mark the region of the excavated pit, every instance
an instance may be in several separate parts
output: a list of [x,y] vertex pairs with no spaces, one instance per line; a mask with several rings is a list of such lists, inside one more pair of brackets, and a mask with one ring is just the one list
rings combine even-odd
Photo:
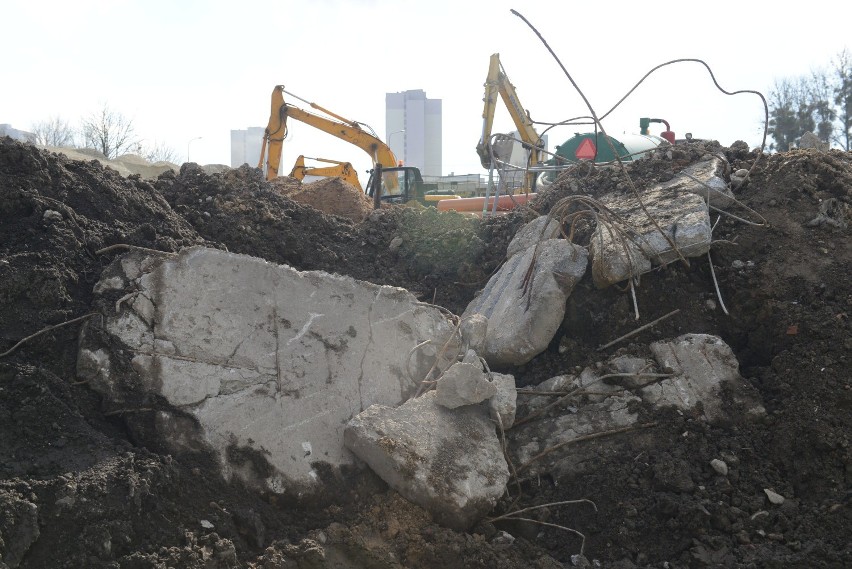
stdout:
[[[569,500],[593,500],[527,511],[526,516],[551,525],[501,520],[458,533],[439,525],[365,469],[319,473],[335,491],[307,500],[275,495],[221,479],[216,462],[204,453],[175,453],[144,428],[159,400],[135,401],[132,409],[108,405],[76,372],[80,317],[93,318],[93,289],[104,269],[130,247],[170,252],[201,245],[260,258],[301,271],[322,270],[377,284],[406,288],[420,300],[460,314],[501,264],[512,235],[532,217],[519,212],[488,220],[399,208],[370,213],[361,221],[329,215],[288,198],[248,167],[211,175],[192,163],[154,179],[126,178],[95,161],[78,161],[2,138],[0,152],[0,567],[303,567],[510,568],[583,566],[578,553],[606,568],[697,567],[842,567],[851,565],[852,471],[851,273],[852,153],[803,150],[761,156],[748,181],[733,194],[748,209],[730,210],[757,225],[713,214],[712,270],[706,255],[644,273],[635,289],[637,321],[630,292],[618,285],[599,290],[588,272],[569,296],[562,325],[548,348],[524,365],[492,371],[513,374],[519,387],[533,386],[560,374],[575,373],[621,354],[647,356],[650,343],[691,333],[719,335],[732,349],[743,377],[765,405],[766,419],[709,424],[695,414],[667,410],[644,414],[638,420],[655,426],[617,436],[616,444],[579,443],[595,458],[579,475],[546,473],[509,486],[509,495],[491,514]],[[722,152],[733,170],[750,169],[759,155],[744,148],[694,144],[631,166],[630,174],[637,185],[662,183],[709,153]],[[533,204],[541,215],[568,196],[598,197],[627,188],[622,172],[602,169],[565,174]],[[263,472],[264,455],[236,446],[230,457]],[[680,312],[604,351],[598,348],[677,308]],[[574,241],[588,245],[593,227],[578,221]],[[586,395],[566,403],[566,412],[587,402]]]

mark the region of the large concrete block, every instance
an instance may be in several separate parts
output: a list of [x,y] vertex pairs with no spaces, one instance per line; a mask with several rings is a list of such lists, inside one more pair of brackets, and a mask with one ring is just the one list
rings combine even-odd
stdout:
[[481,292],[467,307],[462,316],[463,322],[477,313],[488,318],[484,344],[478,351],[491,366],[518,365],[526,363],[546,348],[563,320],[566,300],[576,284],[584,275],[588,261],[588,250],[563,239],[548,239],[511,257],[489,281]]
[[[82,344],[79,371],[115,406],[126,407],[156,398],[166,403],[145,426],[153,425],[161,444],[176,450],[207,448],[218,454],[226,478],[236,474],[275,492],[310,491],[318,477],[314,465],[318,462],[339,466],[356,462],[343,443],[343,430],[348,420],[373,404],[396,406],[410,397],[435,364],[437,353],[454,328],[438,310],[421,304],[405,289],[376,285],[322,272],[301,272],[252,257],[207,248],[193,248],[155,262],[137,252],[108,268],[103,277],[114,285],[99,288],[114,296],[125,295],[114,312],[111,302],[104,321],[106,337],[115,340],[99,344],[90,333]],[[459,346],[451,345],[429,378],[433,379],[455,361]],[[129,422],[142,420],[144,413],[133,413]],[[116,290],[116,278],[124,285]]]
[[[643,388],[640,393],[643,399],[657,407],[673,406],[686,411],[700,408],[705,419],[711,422],[721,422],[739,418],[761,419],[766,413],[758,394],[739,374],[739,364],[730,347],[720,337],[704,334],[685,334],[673,340],[652,343],[650,347],[661,369],[671,370],[674,376]],[[728,389],[728,401],[723,401],[722,392],[724,384]]]
[[644,211],[632,194],[605,196],[601,201],[621,218],[624,223],[605,224],[600,222],[593,233],[589,247],[592,260],[592,276],[597,287],[603,288],[649,271],[655,265],[667,264],[679,259],[678,253],[672,245],[686,258],[701,256],[709,252],[711,241],[711,225],[707,206],[701,197],[691,192],[678,193],[656,187],[645,191],[641,195],[645,207]]
[[472,405],[450,410],[438,404],[436,392],[431,391],[396,408],[374,405],[351,420],[345,432],[345,444],[370,466],[372,470],[405,498],[429,511],[437,522],[457,530],[467,530],[491,510],[505,490],[509,472],[495,428],[483,406]]

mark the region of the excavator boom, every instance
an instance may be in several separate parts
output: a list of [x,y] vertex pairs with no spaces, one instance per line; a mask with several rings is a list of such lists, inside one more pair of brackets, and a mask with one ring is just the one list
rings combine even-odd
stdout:
[[386,167],[393,167],[397,165],[395,156],[388,146],[374,135],[363,129],[359,123],[344,118],[313,103],[307,103],[314,109],[320,111],[328,117],[305,110],[286,103],[284,99],[284,93],[296,97],[285,91],[282,85],[277,85],[272,92],[269,121],[265,131],[258,168],[263,169],[266,157],[266,179],[271,180],[277,177],[282,154],[283,141],[287,133],[287,119],[291,118],[307,124],[357,146],[369,154],[374,164],[381,164]]
[[[488,73],[485,84],[482,134],[477,147],[477,152],[484,168],[491,168],[491,154],[490,141],[498,95],[501,97],[514,122],[521,139],[530,152],[530,164],[538,164],[542,157],[543,141],[536,131],[528,114],[521,104],[513,85],[506,75],[499,58],[499,54],[495,53],[491,55]],[[531,189],[534,185],[535,173],[529,173],[527,177],[527,188]]]

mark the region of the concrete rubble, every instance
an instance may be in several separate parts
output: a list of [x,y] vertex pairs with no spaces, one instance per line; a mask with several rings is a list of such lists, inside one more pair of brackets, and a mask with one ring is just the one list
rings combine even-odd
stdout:
[[[595,285],[603,288],[678,257],[630,196],[608,196],[601,201],[628,223],[617,233],[610,224],[599,223],[588,250],[563,239],[558,221],[544,215],[525,225],[508,245],[507,261],[461,315],[458,334],[440,310],[417,302],[407,291],[320,272],[301,272],[250,257],[196,247],[168,257],[132,251],[107,269],[95,289],[106,309],[102,333],[83,334],[77,371],[115,407],[132,408],[156,398],[164,401],[138,429],[151,429],[175,451],[213,450],[227,479],[234,476],[272,492],[305,494],[322,488],[317,463],[338,467],[367,465],[402,496],[426,509],[439,523],[458,530],[468,530],[496,505],[510,477],[501,437],[505,431],[510,459],[529,474],[582,472],[619,441],[551,453],[576,438],[637,427],[641,408],[675,408],[714,423],[731,420],[730,410],[722,404],[722,390],[737,410],[754,419],[766,412],[740,376],[732,350],[717,337],[691,333],[650,347],[655,360],[623,355],[576,375],[558,375],[534,388],[542,393],[519,403],[513,375],[490,372],[491,367],[523,365],[546,349],[563,320],[566,301],[591,260]],[[712,192],[711,203],[727,203],[726,164],[715,157],[642,194],[650,213],[686,257],[704,253],[710,248],[710,222],[705,197]],[[577,393],[572,404],[543,412],[555,399],[550,393]],[[434,389],[416,397],[420,385],[434,385]]]
[[431,391],[396,408],[379,405],[372,406],[351,420],[345,431],[346,446],[367,463],[371,469],[404,497],[429,511],[437,522],[457,530],[467,530],[491,510],[504,491],[509,477],[508,468],[495,427],[482,405],[468,405],[451,410],[437,403],[437,393]]
[[663,265],[679,260],[678,250],[685,258],[700,257],[709,251],[712,237],[708,204],[718,208],[730,207],[735,201],[726,181],[730,177],[728,163],[718,156],[689,166],[670,181],[646,189],[640,193],[644,209],[632,193],[612,194],[602,197],[600,202],[620,219],[605,223],[600,219],[591,239],[590,252],[592,263],[592,276],[597,287],[603,288],[649,271],[655,266]]
[[236,476],[272,492],[309,492],[316,488],[318,475],[314,465],[319,462],[338,467],[357,462],[343,444],[343,430],[350,419],[373,404],[397,406],[414,394],[417,383],[431,371],[447,369],[460,351],[451,341],[445,357],[436,363],[437,350],[452,336],[452,327],[438,309],[420,304],[407,290],[372,284],[322,272],[302,272],[255,258],[196,246],[171,257],[131,251],[109,267],[95,288],[105,306],[103,328],[83,334],[77,372],[116,409],[133,411],[125,416],[132,430],[151,431],[174,451],[213,450],[227,479]]
[[[651,344],[654,360],[627,356],[613,358],[599,369],[588,368],[578,375],[559,375],[534,387],[543,394],[530,396],[518,405],[519,424],[507,433],[511,458],[516,466],[527,463],[550,448],[562,448],[531,464],[525,475],[548,472],[556,474],[579,473],[593,466],[600,453],[615,452],[624,439],[614,438],[588,446],[566,445],[566,441],[587,435],[639,426],[639,411],[643,406],[655,409],[673,408],[695,415],[712,424],[725,423],[744,416],[748,420],[761,420],[766,413],[754,389],[739,375],[738,364],[729,347],[718,337],[700,334],[687,334],[671,341]],[[577,393],[574,397],[539,415],[544,408],[559,399],[547,393]],[[636,431],[631,437],[643,438],[642,431]]]
[[497,391],[496,386],[489,380],[487,375],[480,366],[472,363],[459,362],[450,367],[438,380],[436,386],[436,403],[450,409],[454,409],[462,406],[477,404],[494,396]]
[[588,260],[587,250],[562,239],[548,239],[511,257],[488,282],[485,287],[467,307],[462,316],[463,321],[480,314],[488,319],[484,342],[480,354],[491,366],[522,365],[545,349],[562,322],[565,310],[565,302],[576,284],[585,273]]
[[[732,410],[736,409],[739,415],[755,418],[763,417],[766,412],[754,393],[739,375],[739,365],[730,347],[720,337],[704,334],[685,334],[672,341],[652,343],[650,347],[661,369],[670,370],[675,376],[642,388],[642,399],[657,407],[672,406],[688,412],[694,410],[700,405],[702,415],[708,422],[721,422],[731,418]],[[721,389],[724,383],[730,388],[730,400],[723,405]]]

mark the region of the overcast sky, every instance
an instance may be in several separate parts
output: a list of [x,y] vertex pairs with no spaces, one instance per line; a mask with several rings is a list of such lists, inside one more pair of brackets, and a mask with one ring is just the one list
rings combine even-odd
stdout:
[[[482,126],[483,88],[491,53],[498,53],[522,103],[534,120],[556,122],[589,113],[586,105],[543,42],[510,8],[522,14],[547,42],[599,115],[603,115],[653,67],[675,59],[691,58],[705,60],[723,89],[768,92],[776,79],[797,77],[828,66],[849,43],[852,2],[814,0],[797,6],[778,1],[642,2],[564,0],[529,2],[511,1],[263,0],[4,0],[0,10],[4,48],[0,93],[0,121],[22,130],[57,115],[73,125],[105,104],[133,120],[137,134],[150,143],[164,144],[192,162],[230,164],[230,130],[267,125],[271,90],[277,85],[346,117],[368,124],[385,140],[385,94],[420,88],[443,105],[443,174],[484,173],[475,150]],[[649,77],[603,124],[609,134],[638,133],[640,116],[665,118],[679,138],[686,132],[729,145],[738,139],[759,147],[763,129],[763,105],[755,95],[726,96],[716,89],[706,68],[693,62],[666,66]],[[361,175],[371,164],[365,152],[297,121],[292,120],[281,163],[288,169],[299,154],[350,161]],[[560,127],[549,132],[550,149],[586,127]],[[500,102],[493,132],[510,132],[515,126]]]

